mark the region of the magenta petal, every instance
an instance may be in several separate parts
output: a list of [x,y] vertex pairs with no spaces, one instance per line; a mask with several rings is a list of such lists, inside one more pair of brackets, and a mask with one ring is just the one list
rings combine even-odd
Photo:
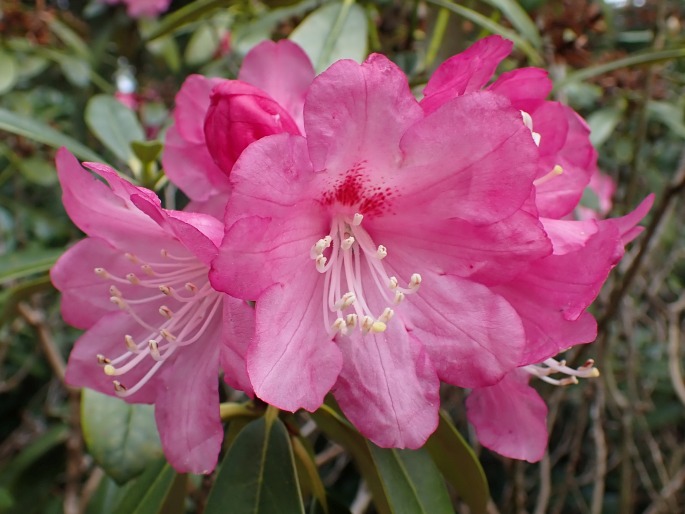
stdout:
[[301,407],[312,412],[321,406],[324,398],[335,382],[342,367],[342,356],[322,322],[323,277],[311,266],[292,276],[286,285],[276,283],[258,298],[256,309],[256,334],[247,356],[248,373],[256,395],[264,401],[281,409],[293,412]]
[[[63,190],[62,200],[66,210],[73,222],[88,235],[98,237],[119,248],[130,248],[140,244],[149,244],[150,238],[163,233],[159,227],[147,216],[131,206],[130,201],[117,195],[113,189],[117,188],[123,195],[124,181],[118,178],[112,181],[112,189],[101,181],[96,179],[81,166],[74,156],[63,148],[58,151],[56,159],[58,176]],[[143,189],[127,184],[135,192]]]
[[225,81],[213,89],[211,96],[211,104],[207,112],[204,127],[208,150],[216,163],[226,174],[230,174],[234,164],[242,152],[249,144],[266,136],[285,132],[296,135],[300,133],[299,129],[289,113],[271,97],[257,87],[238,81]]
[[223,429],[219,413],[218,367],[222,326],[221,318],[217,315],[211,323],[201,341],[182,349],[182,354],[177,355],[172,368],[164,370],[164,384],[159,388],[155,404],[155,417],[165,455],[172,466],[179,472],[206,474],[212,471],[216,465],[223,438]]
[[249,346],[254,336],[255,326],[255,309],[244,301],[225,295],[223,302],[223,339],[220,357],[221,366],[225,373],[224,378],[225,382],[234,388],[244,391],[248,396],[253,397],[254,393],[246,370],[246,357]]
[[210,105],[210,93],[215,86],[229,81],[219,78],[208,78],[201,75],[190,75],[184,82],[175,99],[176,106],[174,112],[174,119],[176,128],[183,139],[192,144],[205,144],[204,123],[204,118]]
[[479,224],[497,221],[514,213],[530,196],[533,181],[538,171],[538,149],[533,141],[529,130],[524,126],[520,112],[510,106],[508,100],[489,92],[476,92],[452,100],[411,127],[402,138],[401,146],[405,156],[403,166],[410,168],[404,177],[411,191],[402,198],[416,207],[435,210],[441,205],[444,217],[456,217]]
[[513,307],[503,298],[486,287],[457,277],[433,274],[424,275],[421,290],[406,299],[402,306],[404,319],[411,336],[422,343],[433,363],[441,380],[462,387],[481,387],[495,384],[509,371],[518,365],[525,341],[524,329],[521,321]]
[[124,276],[130,272],[131,263],[124,256],[122,252],[118,251],[102,240],[95,238],[87,238],[80,241],[66,251],[55,264],[50,272],[52,283],[62,293],[61,306],[62,316],[67,323],[78,328],[85,329],[89,328],[93,325],[103,316],[111,312],[118,312],[118,308],[111,303],[109,289],[111,285],[93,272],[95,268],[102,267],[119,276]]
[[467,414],[469,420],[474,426],[479,442],[484,446],[506,457],[534,462],[539,461],[544,455],[546,449],[548,437],[546,417],[548,409],[545,403],[535,390],[527,384],[529,376],[524,370],[514,370],[496,385],[485,388],[474,389],[466,400]]
[[596,221],[592,220],[583,221],[571,220],[561,220],[546,218],[541,218],[540,220],[553,245],[553,254],[560,255],[579,250],[584,246],[591,237],[597,233],[599,229]]
[[618,218],[613,218],[601,221],[600,224],[606,224],[614,226],[619,232],[623,244],[626,245],[641,233],[642,227],[635,226],[647,215],[653,204],[655,198],[654,194],[650,194],[641,202],[637,208],[626,215]]
[[504,73],[487,89],[507,97],[515,107],[530,113],[545,100],[553,88],[553,84],[548,75],[548,73],[545,69],[529,67],[530,68],[522,68]]
[[362,336],[358,330],[351,336],[341,336],[337,338],[343,357],[343,368],[334,390],[335,397],[344,413],[363,435],[381,447],[408,448],[420,448],[435,430],[438,422],[439,398],[439,381],[430,360],[419,342],[410,338],[400,319],[393,319],[385,332],[378,334],[368,333]]
[[349,60],[337,61],[314,80],[307,96],[304,114],[304,121],[310,157],[315,170],[327,169],[334,173],[341,173],[363,161],[367,169],[380,173],[388,168],[393,169],[401,159],[402,155],[399,148],[400,139],[409,126],[422,117],[422,111],[411,93],[404,73],[384,56],[373,54],[361,65]]
[[277,42],[264,41],[256,46],[245,56],[238,76],[239,80],[260,88],[270,96],[288,112],[299,128],[303,133],[303,109],[306,93],[315,76],[315,71],[306,53],[296,44],[287,39],[283,39]]
[[[114,312],[104,316],[77,340],[69,356],[65,379],[68,385],[76,387],[86,387],[115,397],[115,392],[112,382],[115,377],[107,376],[98,364],[97,354],[103,355],[108,358],[114,358],[126,352],[124,334],[130,335],[137,341],[145,340],[149,332],[134,321],[126,312]],[[129,403],[154,403],[157,393],[156,387],[159,382],[159,375],[154,375],[148,383],[137,392],[124,399]],[[155,363],[149,356],[125,376],[126,385],[130,387],[142,379]]]
[[463,52],[452,57],[440,65],[432,75],[424,90],[424,98],[421,102],[421,106],[427,113],[432,112],[451,99],[458,96],[481,89],[487,83],[499,64],[511,51],[514,43],[499,36],[494,35],[477,41]]
[[228,191],[228,178],[215,163],[207,148],[204,138],[201,143],[190,143],[181,136],[176,125],[167,129],[162,160],[164,171],[171,181],[193,200],[200,201],[206,201],[212,197]]

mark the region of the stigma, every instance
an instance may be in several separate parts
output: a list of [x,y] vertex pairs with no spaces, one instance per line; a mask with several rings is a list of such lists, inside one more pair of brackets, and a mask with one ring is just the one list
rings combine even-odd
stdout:
[[364,216],[358,212],[351,216],[335,216],[332,221],[330,232],[312,245],[310,255],[317,273],[325,274],[322,302],[324,324],[331,335],[339,334],[350,335],[353,330],[360,330],[363,334],[384,332],[395,313],[394,309],[402,303],[406,297],[418,291],[422,281],[420,273],[413,273],[407,283],[406,287],[401,287],[398,278],[388,273],[384,262],[389,253],[388,248],[381,244],[376,244],[362,225]]
[[[130,253],[124,254],[130,263],[131,271],[120,276],[101,267],[94,268],[94,273],[109,285],[108,292],[111,302],[121,310],[127,313],[141,329],[134,332],[143,337],[134,338],[131,334],[122,335],[120,353],[116,356],[97,355],[97,361],[105,375],[118,378],[113,381],[115,393],[122,398],[133,395],[152,379],[161,367],[182,348],[197,343],[207,331],[212,321],[221,315],[222,296],[212,288],[207,279],[208,268],[190,253],[178,256],[163,248],[160,252],[161,259],[146,261]],[[137,371],[135,383],[124,385],[126,374],[144,368],[144,373]]]

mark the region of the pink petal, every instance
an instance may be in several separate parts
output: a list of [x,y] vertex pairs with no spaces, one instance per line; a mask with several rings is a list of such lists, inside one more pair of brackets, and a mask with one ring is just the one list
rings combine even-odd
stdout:
[[601,221],[600,224],[607,224],[615,227],[619,232],[623,244],[626,245],[637,237],[642,232],[642,227],[636,226],[647,214],[653,205],[655,197],[654,194],[650,194],[640,203],[638,207],[626,215],[618,218],[613,218]]
[[506,457],[534,462],[539,461],[545,453],[548,437],[546,418],[547,414],[547,407],[542,399],[534,389],[527,384],[529,376],[525,371],[517,370],[508,374],[502,381],[492,387],[474,389],[466,400],[467,414],[469,420],[474,426],[478,439],[482,445]]
[[257,45],[245,56],[238,76],[239,80],[260,88],[270,96],[288,112],[302,133],[304,133],[303,118],[303,109],[306,93],[315,76],[315,71],[306,53],[296,44],[287,39],[283,39],[277,42],[267,40]]
[[187,142],[193,144],[205,144],[204,119],[210,105],[210,95],[214,87],[220,84],[228,82],[228,80],[219,78],[208,78],[201,75],[190,75],[184,82],[175,99],[176,106],[174,112],[175,125],[181,137]]
[[274,283],[289,283],[305,264],[315,270],[310,255],[311,246],[329,231],[330,225],[321,212],[321,206],[312,195],[312,184],[317,178],[308,159],[305,139],[284,134],[265,138],[250,145],[236,164],[232,176],[234,192],[226,211],[226,232],[220,252],[212,267],[211,280],[214,287],[242,299],[253,300]]
[[487,83],[499,64],[511,51],[514,43],[499,36],[494,35],[478,41],[463,52],[452,57],[440,65],[432,75],[424,90],[424,98],[421,102],[421,106],[427,113],[432,112],[451,99],[458,96],[481,89]]
[[488,89],[504,96],[509,99],[514,107],[530,113],[540,105],[550,93],[553,87],[553,82],[549,79],[547,70],[530,67],[516,69],[512,71],[503,73]]
[[363,435],[381,447],[410,448],[420,448],[435,430],[438,422],[439,396],[439,381],[432,365],[420,343],[409,336],[400,319],[394,318],[389,322],[387,331],[379,334],[369,333],[362,335],[358,329],[350,336],[338,336],[337,340],[344,357],[342,370],[334,390],[335,397],[347,417]]
[[112,312],[118,312],[118,308],[111,303],[109,289],[111,284],[95,274],[93,269],[101,267],[118,276],[124,276],[130,272],[131,262],[125,258],[122,252],[115,249],[104,241],[96,238],[87,238],[80,241],[66,251],[55,264],[50,272],[52,282],[58,290],[62,292],[61,307],[62,316],[67,323],[78,328],[86,329],[92,326],[103,316]]
[[[137,324],[126,312],[113,312],[102,317],[86,332],[77,340],[69,356],[65,377],[67,384],[76,387],[86,387],[115,397],[113,378],[117,378],[129,388],[137,383],[150,369],[156,363],[150,358],[146,358],[137,366],[123,377],[113,377],[105,374],[102,367],[98,365],[97,355],[99,354],[111,359],[115,358],[127,352],[124,335],[129,334],[137,341],[146,340],[150,331]],[[125,398],[128,403],[154,403],[157,393],[157,386],[160,377],[156,373],[148,383],[135,393]]]
[[411,93],[404,73],[384,56],[373,54],[361,65],[349,60],[342,60],[335,63],[314,80],[307,96],[304,114],[304,122],[311,161],[316,171],[326,169],[332,173],[341,173],[363,161],[369,171],[382,173],[385,168],[394,168],[402,157],[399,147],[399,141],[405,131],[422,116],[422,111]]
[[410,128],[402,138],[401,146],[405,156],[403,166],[409,168],[396,180],[407,188],[411,187],[411,195],[403,191],[402,199],[425,210],[430,209],[447,217],[456,217],[479,224],[495,222],[513,214],[530,196],[532,181],[537,173],[538,150],[522,120],[520,112],[510,107],[506,99],[489,92],[476,92],[452,100]]
[[150,17],[155,17],[168,9],[171,2],[171,0],[124,0],[124,2],[127,6],[127,13],[131,18]]
[[247,370],[256,395],[264,401],[281,409],[293,412],[301,407],[312,412],[322,405],[324,398],[336,381],[342,366],[342,356],[322,322],[323,275],[319,274],[312,266],[307,266],[284,284],[275,284],[264,292],[259,298],[256,305],[256,333],[247,355]]
[[239,81],[224,81],[212,90],[211,99],[204,126],[207,147],[215,162],[226,174],[230,174],[234,164],[245,148],[251,143],[269,135],[282,133],[299,134],[299,130],[295,122],[284,108],[259,88]]
[[560,255],[579,250],[586,244],[589,239],[599,231],[598,224],[593,220],[582,221],[570,220],[559,220],[547,218],[541,218],[540,220],[553,245],[553,254]]
[[452,276],[429,273],[424,278],[419,292],[407,297],[401,306],[403,319],[412,337],[422,343],[432,361],[441,380],[462,387],[482,387],[496,383],[509,371],[518,365],[525,341],[523,326],[515,310],[506,300],[485,286]]
[[421,273],[425,270],[430,270],[438,274],[451,274],[483,283],[492,284],[509,281],[532,262],[551,253],[551,245],[537,217],[521,211],[496,223],[478,226],[459,219],[419,221],[421,213],[408,209],[400,215],[370,219],[366,224],[374,235],[374,241],[385,246],[389,251],[388,262],[394,263],[396,258],[403,261],[402,268]]
[[[201,143],[195,143],[185,140],[178,130],[177,125],[173,125],[166,132],[164,149],[162,159],[164,170],[169,179],[193,200],[206,201],[215,196],[228,191],[229,183],[228,178],[215,163],[207,148],[204,137]],[[201,118],[204,120],[204,113]]]
[[164,237],[163,232],[148,216],[132,207],[130,201],[117,195],[116,191],[123,195],[129,187],[141,192],[142,188],[136,188],[114,174],[107,177],[111,182],[115,191],[99,180],[90,175],[66,149],[62,148],[58,151],[56,159],[58,176],[63,190],[62,200],[68,215],[77,226],[87,234],[101,238],[117,248],[134,248],[140,245],[149,245],[151,240],[157,237]]
[[225,373],[224,378],[225,382],[234,388],[245,392],[248,396],[253,397],[254,393],[246,370],[246,357],[249,345],[254,337],[255,325],[255,309],[244,301],[225,295],[223,303],[223,338],[220,357],[221,366]]
[[222,322],[220,316],[216,316],[211,323],[200,341],[179,350],[171,367],[164,370],[163,377],[155,403],[155,417],[165,455],[172,466],[179,472],[206,474],[212,471],[216,465],[223,438],[223,429],[219,414],[218,365],[222,334]]

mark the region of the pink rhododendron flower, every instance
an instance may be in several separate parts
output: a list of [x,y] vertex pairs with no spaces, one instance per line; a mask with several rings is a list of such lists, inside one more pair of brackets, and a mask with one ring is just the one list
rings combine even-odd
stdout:
[[126,5],[128,15],[133,18],[150,17],[156,17],[160,14],[166,11],[169,7],[171,0],[104,0],[104,2],[110,5],[114,5],[122,3]]
[[[574,345],[593,341],[596,336],[596,322],[586,309],[596,297],[609,272],[622,257],[624,245],[640,232],[635,226],[651,207],[652,197],[646,200],[632,213],[622,218],[600,222],[563,219],[575,210],[586,186],[596,172],[596,153],[589,140],[589,129],[583,120],[568,107],[544,99],[552,88],[546,72],[535,68],[525,68],[504,74],[486,89],[509,99],[512,105],[520,110],[540,153],[539,167],[535,182],[535,208],[553,246],[552,254],[543,257],[511,280],[492,288],[513,306],[522,320],[526,336],[526,345],[519,362],[520,369],[511,372],[500,383],[484,388],[476,388],[467,401],[468,414],[482,444],[509,457],[537,461],[544,455],[547,438],[544,402],[526,382],[529,374],[559,385],[573,382],[578,377],[596,376],[597,371],[590,361],[576,371],[553,359],[554,355]],[[429,112],[439,107],[447,100],[476,91],[485,86],[491,73],[511,49],[511,43],[496,36],[479,41],[465,52],[443,63],[427,86],[422,105]],[[561,372],[569,377],[559,380],[548,376]],[[496,406],[498,415],[491,415]]]
[[259,44],[246,55],[237,80],[230,80],[192,75],[186,80],[176,98],[175,123],[167,132],[163,162],[166,173],[195,203],[193,209],[222,216],[228,192],[228,177],[235,161],[247,145],[264,136],[285,131],[298,134],[302,128],[302,112],[305,94],[314,76],[314,70],[306,54],[295,44],[286,39],[275,43],[269,40]]
[[216,218],[207,215],[164,210],[154,192],[131,185],[110,168],[101,164],[87,163],[87,167],[106,180],[109,186],[91,176],[67,150],[61,149],[57,156],[57,171],[63,190],[63,204],[74,223],[89,236],[67,251],[51,270],[52,281],[62,293],[62,313],[67,322],[86,331],[75,344],[67,365],[66,379],[69,384],[119,396],[132,403],[154,403],[156,419],[165,453],[171,464],[181,472],[206,473],[215,467],[224,431],[219,416],[217,379],[220,364],[228,384],[251,393],[251,387],[245,371],[242,344],[248,340],[253,329],[253,311],[246,303],[214,290],[208,282],[209,264],[223,235],[223,226]]
[[[489,91],[449,99],[432,110],[424,110],[414,98],[401,71],[383,56],[373,55],[364,64],[340,60],[315,79],[306,96],[301,136],[290,130],[255,141],[242,152],[231,172],[232,198],[226,212],[226,234],[210,276],[214,286],[240,298],[256,300],[256,332],[247,354],[247,371],[257,396],[279,408],[316,410],[331,390],[344,412],[363,434],[381,446],[419,448],[436,427],[440,380],[464,387],[483,387],[495,384],[519,365],[526,341],[523,323],[512,306],[492,286],[511,280],[532,263],[551,253],[551,245],[529,201],[539,169],[538,149],[519,111],[505,98]],[[221,145],[207,130],[208,146]]]

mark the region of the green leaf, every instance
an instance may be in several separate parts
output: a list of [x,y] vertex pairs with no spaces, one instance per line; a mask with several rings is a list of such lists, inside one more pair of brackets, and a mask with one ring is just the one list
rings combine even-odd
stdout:
[[0,291],[0,325],[10,320],[11,317],[15,315],[17,304],[21,301],[29,297],[38,292],[41,292],[51,288],[52,286],[49,275],[45,275],[35,279],[29,280],[24,280],[15,286],[8,288],[3,287]]
[[516,47],[522,51],[528,58],[533,65],[540,65],[545,62],[539,52],[531,45],[529,41],[520,36],[517,32],[503,26],[476,11],[455,3],[448,0],[427,0],[429,3],[446,8],[455,13],[482,27],[491,33],[500,35],[512,41]]
[[159,141],[133,141],[131,144],[131,148],[134,154],[144,165],[155,162],[159,157],[163,149],[163,144]]
[[29,157],[25,159],[19,159],[17,163],[21,174],[30,182],[42,186],[47,187],[55,185],[58,181],[55,166],[51,161],[47,161],[43,158],[37,157]]
[[568,84],[575,82],[582,81],[619,69],[639,65],[652,64],[669,60],[685,58],[685,48],[675,48],[673,49],[643,52],[633,54],[627,57],[615,60],[595,66],[585,68],[571,74],[555,85],[555,90],[564,87]]
[[485,514],[489,495],[489,490],[487,480],[481,464],[471,448],[451,422],[447,413],[441,410],[439,424],[437,430],[429,439],[424,447],[429,453],[446,480],[450,483],[462,500],[467,503],[474,514]]
[[650,118],[660,122],[667,126],[674,134],[681,138],[685,138],[685,124],[683,121],[683,107],[670,102],[653,100],[648,102],[647,107],[647,112]]
[[349,58],[361,63],[367,55],[368,26],[364,9],[350,0],[346,0],[342,2],[335,2],[324,5],[307,16],[290,35],[290,39],[301,46],[310,58],[317,72],[321,72],[337,60]]
[[9,53],[0,49],[0,94],[4,93],[11,90],[19,78],[19,69],[15,57]]
[[85,113],[85,121],[97,138],[119,159],[131,165],[134,155],[131,145],[132,141],[145,140],[144,132],[134,113],[113,97],[106,95],[95,95],[87,103]]
[[118,483],[123,483],[140,474],[163,454],[154,418],[154,409],[152,405],[136,404],[129,404],[118,398],[105,395],[85,388],[82,395],[81,415],[84,437],[90,453],[99,465]]
[[190,3],[179,9],[169,14],[147,30],[144,34],[145,40],[149,42],[163,36],[169,35],[178,29],[202,17],[206,16],[220,8],[229,6],[233,0],[199,0]]
[[449,496],[442,476],[429,455],[424,449],[412,450],[382,449],[372,443],[368,442],[371,454],[377,467],[393,512],[397,514],[429,514],[454,513]]
[[314,454],[306,439],[299,437],[293,437],[291,440],[295,457],[296,467],[305,491],[311,491],[311,494],[315,497],[318,502],[320,510],[325,514],[329,514],[326,491],[317,467]]
[[[142,475],[127,484],[117,495],[121,499],[113,510],[111,514],[167,514],[169,506],[174,503],[183,505],[183,500],[177,501],[178,488],[184,486],[186,481],[186,475],[178,475],[171,466],[162,459],[150,464]],[[184,512],[177,507],[173,512]]]
[[591,129],[590,140],[595,148],[599,148],[613,133],[616,127],[621,120],[623,114],[623,110],[612,106],[603,108],[593,112],[586,120]]
[[24,278],[34,274],[44,272],[50,269],[63,252],[63,249],[50,249],[36,248],[25,250],[17,251],[3,257],[0,263],[0,283],[13,280]]
[[329,405],[324,405],[311,415],[318,426],[327,436],[341,444],[351,455],[360,473],[365,480],[372,494],[374,504],[379,514],[393,514],[382,482],[377,468],[365,439],[345,418]]
[[535,24],[528,15],[521,5],[516,0],[481,0],[484,2],[498,9],[510,21],[514,28],[522,35],[539,51],[542,47],[542,40]]
[[43,143],[55,148],[65,147],[79,158],[91,161],[106,162],[103,158],[76,140],[40,122],[2,108],[0,108],[0,129],[21,136]]
[[268,411],[266,416],[252,422],[243,429],[232,444],[222,464],[213,487],[208,498],[204,514],[280,514],[305,514],[295,471],[294,458],[288,434],[282,422],[276,418],[270,420]]
[[220,42],[220,28],[210,23],[203,23],[194,31],[184,51],[184,60],[190,66],[196,66],[207,62],[212,59],[216,52]]

